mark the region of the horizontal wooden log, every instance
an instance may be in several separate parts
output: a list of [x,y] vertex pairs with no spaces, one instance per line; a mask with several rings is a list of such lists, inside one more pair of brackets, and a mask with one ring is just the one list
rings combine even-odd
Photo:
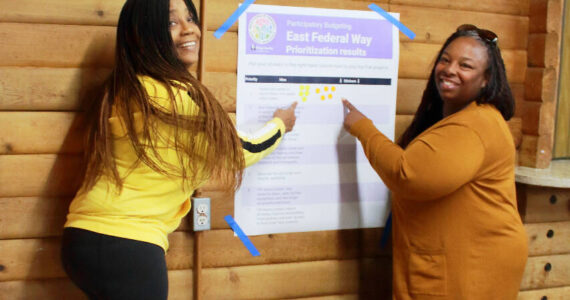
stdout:
[[[72,1],[62,0],[50,0],[47,5],[46,2],[41,0],[23,0],[19,1],[0,1],[0,22],[38,23],[47,24],[66,24],[89,25],[100,25],[117,26],[120,11],[125,1],[123,0],[76,0]],[[200,1],[193,1],[199,13]]]
[[[399,77],[403,78],[422,79],[427,79],[434,63],[435,57],[441,46],[436,44],[417,43],[409,42],[400,42]],[[235,73],[237,70],[237,33],[233,32],[227,32],[222,39],[217,39],[209,32],[205,40],[208,51],[205,56],[205,68],[207,72],[224,72]],[[507,71],[507,75],[509,82],[518,83],[524,82],[527,63],[526,50],[504,50],[502,54]]]
[[525,229],[529,239],[529,256],[534,256],[570,253],[570,221],[564,222],[536,223],[525,224]]
[[68,208],[71,198],[27,197],[16,197],[12,198],[0,198],[0,239],[21,239],[36,238],[60,236],[66,219]]
[[[31,300],[35,299],[52,300],[70,299],[77,300],[88,299],[68,278],[58,278],[56,279],[28,280],[18,281],[8,281],[0,282],[0,295],[2,295],[2,299],[12,299]],[[193,270],[172,270],[168,272],[169,290],[168,299],[183,300],[193,299]]]
[[110,73],[110,69],[84,68],[45,68],[23,67],[0,67],[0,110],[51,110],[64,111],[79,110],[81,106],[81,101],[87,96],[99,89],[103,81]]
[[88,300],[88,297],[82,293],[80,289],[76,286],[67,278],[59,278],[55,279],[30,280],[8,281],[0,282],[0,295],[6,299],[13,299],[30,300],[34,299],[55,300],[67,299],[82,300]]
[[[390,4],[390,11],[400,13],[400,20],[404,24],[416,34],[414,42],[443,44],[450,35],[455,32],[458,26],[466,23],[475,25],[495,32],[499,38],[498,46],[502,49],[527,49],[528,21],[527,17],[499,14],[484,12],[466,11],[436,8],[420,7],[408,5],[398,5]],[[409,41],[409,38],[400,33],[400,41]]]
[[43,154],[39,155],[0,155],[0,197],[34,197],[38,196],[49,197],[70,196],[74,195],[80,183],[79,172],[82,160],[80,156],[74,155],[60,155]]
[[[386,299],[390,298],[391,276],[391,260],[387,258],[375,259],[308,262],[224,268],[203,269],[202,278],[203,284],[200,288],[200,295],[207,299],[280,299],[306,297],[326,295],[358,293],[366,299]],[[374,278],[373,282],[366,278]]]
[[345,259],[388,256],[390,252],[390,245],[383,249],[380,246],[380,240],[383,230],[379,228],[372,229],[362,229],[295,233],[263,235],[250,237],[252,242],[260,252],[262,256],[252,257],[251,255],[230,229],[205,231],[203,235],[202,246],[208,250],[201,253],[202,267],[207,268],[265,264],[340,259]]
[[390,0],[390,4],[398,4],[423,7],[438,8],[447,8],[460,10],[473,11],[490,12],[502,14],[506,14],[526,16],[529,12],[529,0],[513,1],[504,1],[482,0],[477,1],[473,0],[466,1],[444,0],[435,1],[429,0]]
[[[115,36],[116,28],[111,26],[64,25],[52,24],[44,24],[40,26],[35,24],[17,23],[0,23],[0,37],[4,42],[0,50],[0,67],[9,67],[90,68],[112,68],[114,64],[115,46]],[[42,46],[42,52],[30,46],[30,40]],[[196,71],[197,64],[190,70]]]
[[81,153],[83,146],[83,132],[81,129],[82,120],[79,114],[68,112],[4,112],[0,111],[0,154],[51,154],[55,153],[68,154],[72,154]]
[[562,255],[541,256],[533,257],[529,257],[526,265],[521,284],[521,290],[539,289],[546,288],[566,286],[570,286],[570,254],[566,254]]
[[23,0],[18,2],[12,1],[4,1],[0,2],[0,21],[5,22],[47,23],[58,24],[112,25],[116,25],[120,11],[125,1],[99,0],[77,0],[73,1],[59,0],[51,0],[48,5],[44,1],[36,0]]
[[0,274],[0,281],[23,280],[30,280],[48,278],[60,278],[65,276],[61,265],[60,254],[60,238],[46,238],[44,239],[24,239],[0,240],[0,253],[2,253],[0,260],[1,269]]
[[[114,59],[115,41],[115,28],[106,26],[51,25],[47,24],[42,25],[19,23],[0,23],[0,37],[3,41],[3,45],[0,49],[0,66],[24,66],[47,67],[112,67]],[[37,47],[31,47],[30,40],[36,45],[41,45],[42,51],[37,51]]]
[[[0,198],[0,236],[0,240],[5,239],[23,239],[52,237],[61,236],[63,226],[65,222],[71,197],[12,197],[10,198]],[[190,217],[188,216],[182,220],[181,224],[175,231],[185,231],[187,232],[192,230],[189,221]]]
[[535,290],[521,291],[518,295],[517,300],[563,300],[568,299],[567,295],[570,295],[570,286],[566,286],[568,287],[564,287],[545,289]]
[[[0,257],[0,264],[3,268],[0,271],[0,281],[27,280],[32,280],[65,277],[60,258],[61,238],[26,239],[20,239],[0,240],[0,253],[2,253],[2,257]],[[193,267],[193,234],[186,232],[175,232],[170,235],[169,239],[171,246],[166,256],[167,266],[169,270],[189,269]]]

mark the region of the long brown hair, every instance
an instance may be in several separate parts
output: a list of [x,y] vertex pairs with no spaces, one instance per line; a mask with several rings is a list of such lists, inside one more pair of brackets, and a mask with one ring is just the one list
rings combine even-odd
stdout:
[[478,104],[488,103],[496,107],[502,115],[505,120],[509,120],[514,114],[515,104],[510,87],[507,80],[505,66],[498,46],[495,41],[488,41],[481,38],[476,31],[464,30],[456,30],[446,41],[438,53],[419,106],[410,125],[404,132],[398,141],[398,145],[404,148],[416,137],[424,131],[439,121],[443,119],[443,101],[440,96],[435,83],[435,66],[440,59],[447,46],[457,38],[466,36],[476,39],[486,47],[488,56],[488,65],[485,74],[488,80],[487,84],[480,92],[474,101]]
[[[86,114],[87,124],[86,156],[87,166],[83,188],[89,190],[101,176],[108,176],[120,192],[124,180],[119,173],[113,156],[112,141],[109,119],[112,115],[120,119],[126,128],[128,138],[138,158],[137,164],[142,162],[157,172],[171,176],[181,177],[186,184],[195,182],[200,173],[218,179],[227,188],[236,188],[240,185],[245,162],[241,148],[241,143],[234,126],[228,115],[209,90],[189,73],[185,65],[178,59],[168,27],[169,15],[169,0],[127,0],[121,11],[117,28],[115,66],[105,85],[102,94],[89,106]],[[176,85],[180,92],[187,92],[199,108],[198,116],[189,116],[177,113],[175,96],[171,89],[167,88],[172,108],[169,112],[154,105],[140,81],[138,76],[148,76],[167,87]],[[160,122],[169,125],[174,129],[174,148],[177,152],[179,165],[175,166],[164,161],[158,153],[156,140],[168,138],[157,129]],[[199,24],[196,8],[190,0],[185,0],[186,6]],[[141,113],[142,131],[136,132],[134,113]]]

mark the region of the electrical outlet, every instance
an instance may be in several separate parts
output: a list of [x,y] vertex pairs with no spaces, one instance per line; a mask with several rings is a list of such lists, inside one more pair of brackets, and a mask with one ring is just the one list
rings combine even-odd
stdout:
[[193,227],[194,231],[210,230],[211,226],[211,221],[210,198],[198,198],[196,197],[191,199],[193,200],[192,207],[194,208],[192,209],[193,213]]

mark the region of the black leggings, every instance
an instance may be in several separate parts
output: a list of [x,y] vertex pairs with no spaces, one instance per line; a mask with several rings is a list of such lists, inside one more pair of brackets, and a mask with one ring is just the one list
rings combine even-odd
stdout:
[[97,299],[120,299],[124,300],[133,299],[147,299],[158,300],[167,299],[168,291],[168,284],[167,271],[164,252],[162,248],[154,244],[111,236],[75,228],[64,228],[61,256],[64,269],[73,282],[92,300]]

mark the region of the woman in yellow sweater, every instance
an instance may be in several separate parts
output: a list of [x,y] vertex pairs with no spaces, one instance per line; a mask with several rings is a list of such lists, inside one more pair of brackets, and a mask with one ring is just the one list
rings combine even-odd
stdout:
[[497,37],[493,32],[470,25],[462,25],[447,40],[438,54],[419,107],[411,124],[396,145],[376,129],[371,121],[344,99],[344,105],[349,111],[345,118],[345,128],[360,140],[370,163],[393,193],[392,208],[394,226],[393,237],[393,285],[394,299],[515,300],[517,296],[527,256],[527,238],[517,208],[514,177],[515,149],[512,137],[505,121],[511,118],[514,112],[514,102],[507,80],[503,61],[497,43]]
[[235,189],[239,185],[244,167],[254,163],[275,149],[287,131],[291,130],[295,122],[295,103],[289,109],[277,109],[273,119],[252,137],[239,135],[227,114],[209,91],[189,73],[189,68],[198,61],[201,34],[196,9],[190,0],[127,0],[121,12],[117,30],[115,65],[102,94],[87,112],[87,143],[85,151],[88,164],[83,184],[70,206],[62,242],[62,262],[69,277],[92,299],[166,299],[168,292],[167,270],[165,260],[168,243],[167,235],[176,229],[190,208],[190,195],[209,178],[215,178],[228,189]]

